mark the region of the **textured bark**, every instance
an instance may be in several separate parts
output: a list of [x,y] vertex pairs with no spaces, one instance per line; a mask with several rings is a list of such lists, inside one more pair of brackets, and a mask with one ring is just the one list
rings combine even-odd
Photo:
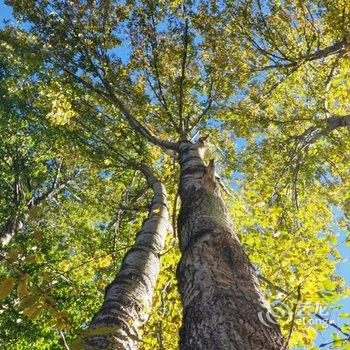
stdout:
[[284,340],[276,323],[267,324],[259,320],[274,319],[269,313],[261,292],[254,272],[234,230],[224,203],[220,196],[215,179],[215,171],[213,162],[207,167],[202,163],[204,144],[202,140],[196,144],[186,141],[181,141],[179,145],[179,152],[181,169],[180,188],[180,195],[182,202],[178,221],[180,245],[182,256],[178,270],[178,277],[184,312],[183,317],[183,325],[180,332],[180,349],[234,349],[238,350],[284,349]]
[[138,349],[138,330],[145,322],[152,303],[152,296],[160,265],[160,255],[163,249],[168,226],[168,209],[165,188],[160,182],[154,182],[152,186],[154,193],[149,214],[137,236],[135,244],[128,252],[124,258],[121,268],[115,279],[106,289],[104,303],[92,320],[89,328],[91,334],[85,339],[86,349]]

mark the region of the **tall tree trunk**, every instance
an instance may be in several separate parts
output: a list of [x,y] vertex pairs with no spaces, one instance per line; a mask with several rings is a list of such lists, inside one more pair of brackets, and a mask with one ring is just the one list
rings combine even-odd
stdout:
[[207,168],[203,163],[204,147],[204,139],[194,144],[186,140],[179,142],[179,157],[181,169],[180,182],[180,195],[182,203],[178,220],[180,247],[182,255],[177,272],[184,313],[183,318],[183,325],[180,332],[180,349],[216,349],[255,350],[264,349],[268,350],[284,348],[284,340],[276,323],[267,324],[259,320],[273,319],[267,308],[256,277],[247,257],[234,230],[224,203],[220,196],[215,177],[214,165],[212,161]]
[[138,349],[138,331],[145,321],[152,303],[152,296],[160,266],[160,255],[164,247],[168,224],[168,208],[165,188],[161,182],[155,180],[152,184],[154,193],[148,218],[144,222],[134,245],[125,256],[120,270],[115,279],[106,289],[104,303],[92,320],[89,328],[91,335],[86,338],[86,349]]

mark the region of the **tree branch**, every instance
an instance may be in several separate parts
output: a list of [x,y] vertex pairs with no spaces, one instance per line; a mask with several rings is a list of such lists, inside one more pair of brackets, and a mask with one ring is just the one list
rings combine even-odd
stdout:
[[296,145],[295,149],[295,153],[299,152],[309,147],[316,142],[323,136],[327,136],[333,131],[339,128],[344,127],[350,126],[350,114],[342,116],[335,115],[328,118],[320,121],[320,122],[325,123],[326,126],[323,128],[312,126],[305,130],[303,134],[297,137],[299,140]]
[[291,62],[287,63],[279,63],[262,67],[255,70],[260,71],[271,69],[284,67],[285,68],[298,66],[301,62],[309,62],[323,58],[325,58],[337,54],[342,54],[346,52],[350,48],[350,44],[345,41],[345,39],[341,41],[334,44],[323,49],[320,49],[311,54],[302,55],[294,59],[287,59]]
[[183,132],[187,131],[187,128],[183,120],[183,116],[184,94],[184,86],[186,70],[186,66],[188,50],[188,20],[186,17],[185,24],[184,32],[183,45],[182,59],[181,66],[181,73],[179,85],[179,102],[178,102],[180,126],[181,131]]
[[70,183],[74,181],[80,173],[82,169],[78,169],[67,179],[59,181],[54,181],[52,186],[45,192],[41,195],[37,197],[32,197],[28,204],[29,208],[31,206],[39,206],[43,201],[51,198],[54,196],[64,188]]
[[283,348],[287,350],[288,346],[290,339],[292,335],[294,325],[295,321],[296,313],[298,305],[301,299],[301,285],[299,285],[297,291],[297,299],[293,307],[292,313],[293,312],[290,328],[289,332],[288,337]]

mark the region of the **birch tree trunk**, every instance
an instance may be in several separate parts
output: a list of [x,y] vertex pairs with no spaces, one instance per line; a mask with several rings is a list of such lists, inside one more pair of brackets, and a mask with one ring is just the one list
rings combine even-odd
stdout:
[[[180,246],[182,255],[177,272],[183,307],[183,325],[180,332],[180,349],[227,350],[235,350],[284,349],[284,340],[281,334],[277,323],[265,324],[260,321],[259,317],[267,318],[268,311],[254,272],[234,230],[224,203],[220,196],[216,183],[213,161],[207,168],[203,161],[204,149],[204,141],[200,139],[198,143],[194,144],[185,140],[179,142],[179,157],[181,169],[180,182],[180,195],[182,203],[178,219]],[[269,314],[270,320],[274,318]]]
[[104,303],[100,309],[93,318],[89,327],[91,335],[86,338],[86,349],[103,349],[107,350],[118,349],[137,349],[139,340],[138,331],[146,320],[152,303],[152,296],[160,266],[160,255],[164,247],[168,224],[168,208],[165,188],[161,182],[155,181],[152,186],[154,193],[149,214],[137,236],[134,246],[125,255],[121,268],[115,279],[106,289]]

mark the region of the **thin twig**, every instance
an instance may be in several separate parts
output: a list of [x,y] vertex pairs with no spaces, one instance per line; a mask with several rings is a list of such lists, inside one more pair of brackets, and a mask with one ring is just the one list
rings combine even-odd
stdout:
[[185,24],[184,32],[183,47],[182,57],[181,68],[181,73],[179,87],[179,113],[180,127],[181,131],[185,131],[186,129],[183,119],[183,115],[184,95],[184,87],[186,68],[187,57],[188,47],[188,20],[186,17]]
[[297,292],[297,299],[293,307],[293,313],[290,327],[288,337],[285,343],[284,348],[285,349],[289,348],[288,347],[289,342],[291,338],[295,321],[296,313],[298,305],[301,299],[301,283],[298,287]]
[[66,341],[64,334],[62,330],[59,331],[59,332],[63,342],[64,346],[66,350],[70,350],[70,347],[69,347],[67,342]]

